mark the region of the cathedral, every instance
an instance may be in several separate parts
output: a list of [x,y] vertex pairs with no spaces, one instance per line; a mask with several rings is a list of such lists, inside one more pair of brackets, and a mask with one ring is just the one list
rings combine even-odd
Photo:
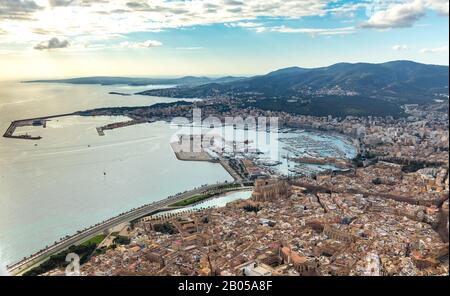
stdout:
[[255,181],[255,187],[254,191],[252,195],[252,200],[259,202],[273,201],[285,198],[290,196],[290,186],[287,182],[283,180],[271,179],[259,179]]

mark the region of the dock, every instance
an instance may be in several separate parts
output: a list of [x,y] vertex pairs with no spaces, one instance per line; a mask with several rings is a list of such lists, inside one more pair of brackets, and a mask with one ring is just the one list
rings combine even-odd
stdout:
[[243,179],[239,173],[238,173],[230,166],[229,161],[225,160],[226,159],[221,159],[219,162],[226,171],[233,177],[236,182],[240,182],[244,180]]
[[[228,160],[221,158],[217,157],[213,157],[206,151],[200,146],[199,151],[194,152],[193,145],[193,141],[188,142],[188,147],[183,147],[181,143],[181,137],[179,142],[174,142],[170,143],[172,149],[177,159],[181,161],[204,161],[214,163],[218,163],[222,165],[222,166],[230,175],[236,182],[240,182],[244,180],[230,165]],[[183,148],[187,148],[188,151],[184,151]]]
[[67,114],[63,114],[43,117],[26,119],[19,120],[11,122],[11,124],[3,135],[3,137],[12,139],[33,140],[39,140],[43,138],[40,136],[34,136],[26,134],[22,135],[14,135],[15,132],[18,127],[31,126],[41,126],[45,129],[47,125],[47,121],[53,118],[56,118],[76,115],[76,113],[69,113]]
[[148,123],[152,121],[144,120],[129,120],[131,121],[119,122],[109,124],[99,127],[96,128],[97,132],[99,136],[105,136],[105,130],[110,130],[127,127],[130,126],[144,123]]

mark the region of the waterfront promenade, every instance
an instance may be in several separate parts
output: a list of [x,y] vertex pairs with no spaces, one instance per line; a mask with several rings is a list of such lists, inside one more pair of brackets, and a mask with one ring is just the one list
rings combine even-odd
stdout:
[[244,186],[238,182],[233,183],[223,183],[205,186],[181,193],[177,195],[133,209],[83,230],[74,235],[65,238],[51,246],[16,263],[7,267],[8,271],[11,275],[20,275],[31,268],[45,261],[52,255],[62,251],[73,245],[79,244],[95,236],[120,224],[132,221],[151,214],[164,209],[172,204],[189,198],[193,196],[207,192],[212,190],[217,191],[219,195],[222,187],[224,187],[222,191],[227,191],[226,186],[234,184]]

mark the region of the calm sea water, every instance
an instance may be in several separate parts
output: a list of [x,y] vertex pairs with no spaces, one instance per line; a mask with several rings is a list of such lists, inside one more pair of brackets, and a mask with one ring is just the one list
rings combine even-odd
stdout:
[[[220,165],[200,162],[180,162],[174,156],[170,146],[170,138],[174,132],[166,123],[145,124],[107,132],[106,137],[99,137],[94,127],[126,119],[103,117],[65,117],[49,122],[47,128],[22,128],[18,131],[40,135],[44,138],[38,142],[0,138],[0,261],[3,265],[11,263],[40,249],[64,236],[130,209],[201,185],[233,180]],[[143,88],[68,85],[60,84],[31,84],[1,83],[0,88],[0,134],[4,132],[12,120],[55,114],[108,106],[139,106],[174,101],[173,99],[138,96],[122,96],[108,95],[109,91],[134,92]]]

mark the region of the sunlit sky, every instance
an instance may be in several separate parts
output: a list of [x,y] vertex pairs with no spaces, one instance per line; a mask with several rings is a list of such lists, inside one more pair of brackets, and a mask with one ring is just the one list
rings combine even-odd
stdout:
[[324,66],[339,62],[383,62],[402,59],[434,64],[448,64],[449,56],[448,26],[449,22],[449,0],[380,0],[368,1],[346,0],[193,0],[189,1],[173,0],[0,0],[0,79],[51,78],[103,75],[114,76],[125,76],[244,75],[262,74],[280,68],[293,66],[310,67]]

